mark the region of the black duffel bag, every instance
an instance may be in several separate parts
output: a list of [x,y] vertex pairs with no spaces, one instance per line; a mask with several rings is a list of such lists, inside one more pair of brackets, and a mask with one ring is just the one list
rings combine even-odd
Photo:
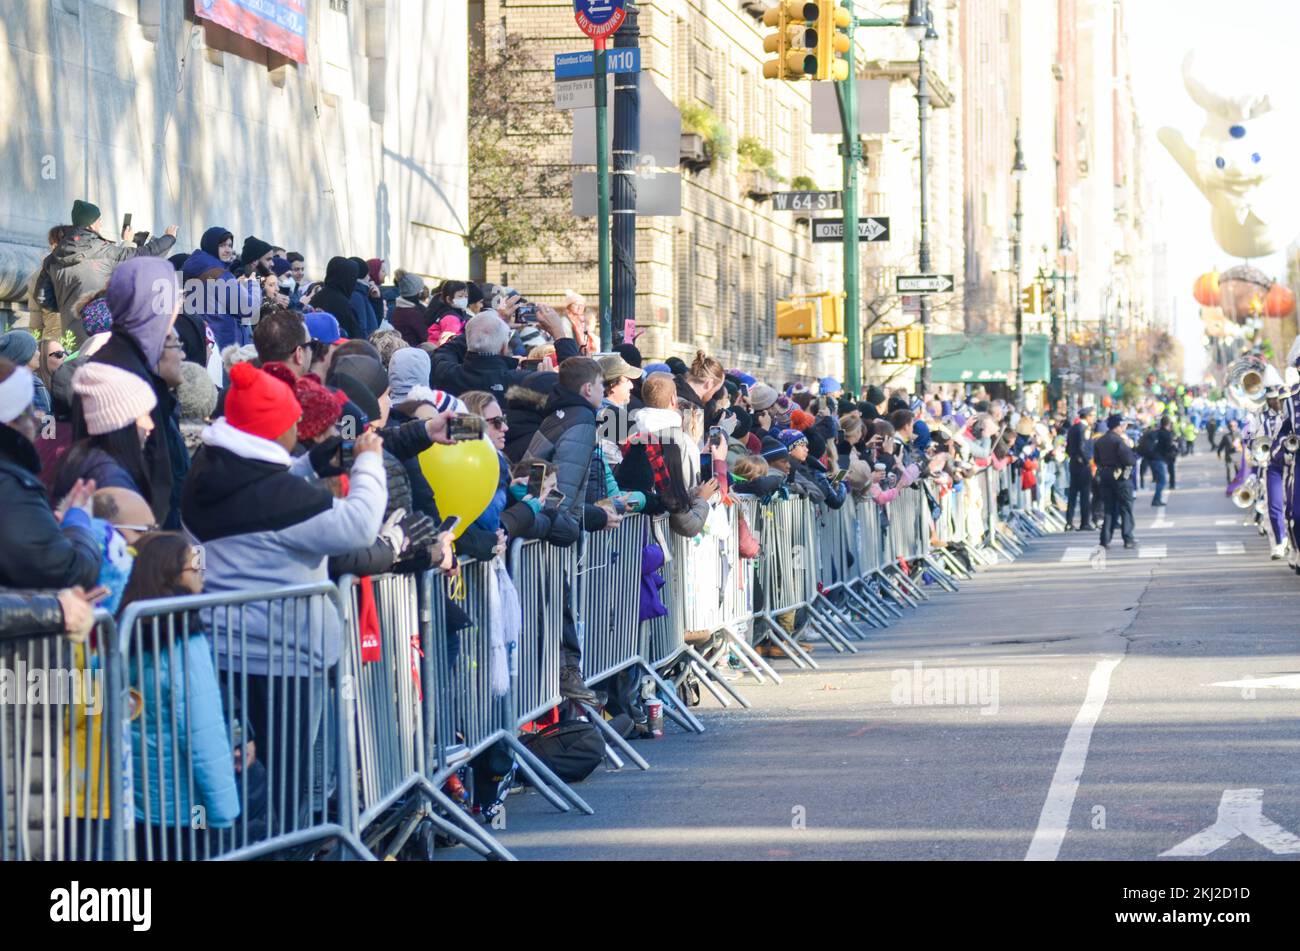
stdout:
[[601,765],[605,750],[605,743],[598,729],[588,721],[572,720],[553,725],[541,731],[522,735],[522,743],[564,782],[577,782],[585,779]]

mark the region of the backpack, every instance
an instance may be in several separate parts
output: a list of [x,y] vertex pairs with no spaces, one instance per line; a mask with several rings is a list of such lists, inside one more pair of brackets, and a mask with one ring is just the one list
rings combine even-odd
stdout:
[[1149,457],[1154,456],[1156,451],[1157,433],[1155,430],[1148,429],[1143,434],[1139,442],[1138,451],[1140,455]]
[[602,762],[605,751],[605,743],[598,729],[588,721],[573,720],[556,724],[539,732],[526,734],[521,737],[522,743],[564,782],[577,782],[586,779]]
[[514,781],[516,766],[513,752],[506,743],[498,741],[475,757],[469,764],[473,777],[473,806],[488,818],[494,816],[504,802]]

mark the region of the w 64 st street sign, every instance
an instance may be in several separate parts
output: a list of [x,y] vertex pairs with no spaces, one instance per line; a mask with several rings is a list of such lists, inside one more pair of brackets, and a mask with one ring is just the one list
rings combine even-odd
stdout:
[[841,193],[837,191],[833,192],[813,191],[789,191],[785,192],[774,192],[771,197],[773,211],[825,211],[838,210],[841,206]]

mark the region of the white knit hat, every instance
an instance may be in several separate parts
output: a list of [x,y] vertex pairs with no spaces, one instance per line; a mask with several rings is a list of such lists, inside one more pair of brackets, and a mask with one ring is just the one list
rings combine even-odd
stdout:
[[72,379],[73,392],[79,399],[89,435],[100,435],[124,428],[139,418],[152,412],[158,401],[152,387],[133,373],[105,363],[90,362],[78,369]]

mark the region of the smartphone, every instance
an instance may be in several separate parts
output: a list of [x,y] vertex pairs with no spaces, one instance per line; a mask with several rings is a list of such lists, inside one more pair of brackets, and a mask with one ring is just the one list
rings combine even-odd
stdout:
[[355,453],[355,440],[345,440],[340,445],[339,452],[340,468],[346,471],[350,470],[354,461]]
[[708,431],[708,444],[726,446],[726,434],[720,426],[713,426]]
[[713,457],[711,453],[704,453],[701,457],[701,474],[700,479],[701,483],[709,481],[713,478]]
[[530,472],[527,484],[527,494],[535,499],[540,499],[543,490],[546,472],[546,465],[543,463],[535,463],[530,468]]
[[449,532],[454,533],[461,523],[461,518],[458,516],[448,516],[442,520],[436,531],[437,536]]
[[549,510],[552,509],[557,509],[563,506],[566,500],[566,495],[558,490],[549,494],[546,501],[545,508]]
[[467,414],[458,414],[451,419],[449,429],[449,436],[455,442],[476,440],[482,437],[484,429],[484,420],[480,417]]
[[125,236],[128,229],[130,229],[132,221],[132,213],[129,212],[124,214],[121,231],[119,232],[120,236]]
[[848,473],[848,469],[842,469],[831,476],[830,481],[832,485],[839,485],[846,477]]

